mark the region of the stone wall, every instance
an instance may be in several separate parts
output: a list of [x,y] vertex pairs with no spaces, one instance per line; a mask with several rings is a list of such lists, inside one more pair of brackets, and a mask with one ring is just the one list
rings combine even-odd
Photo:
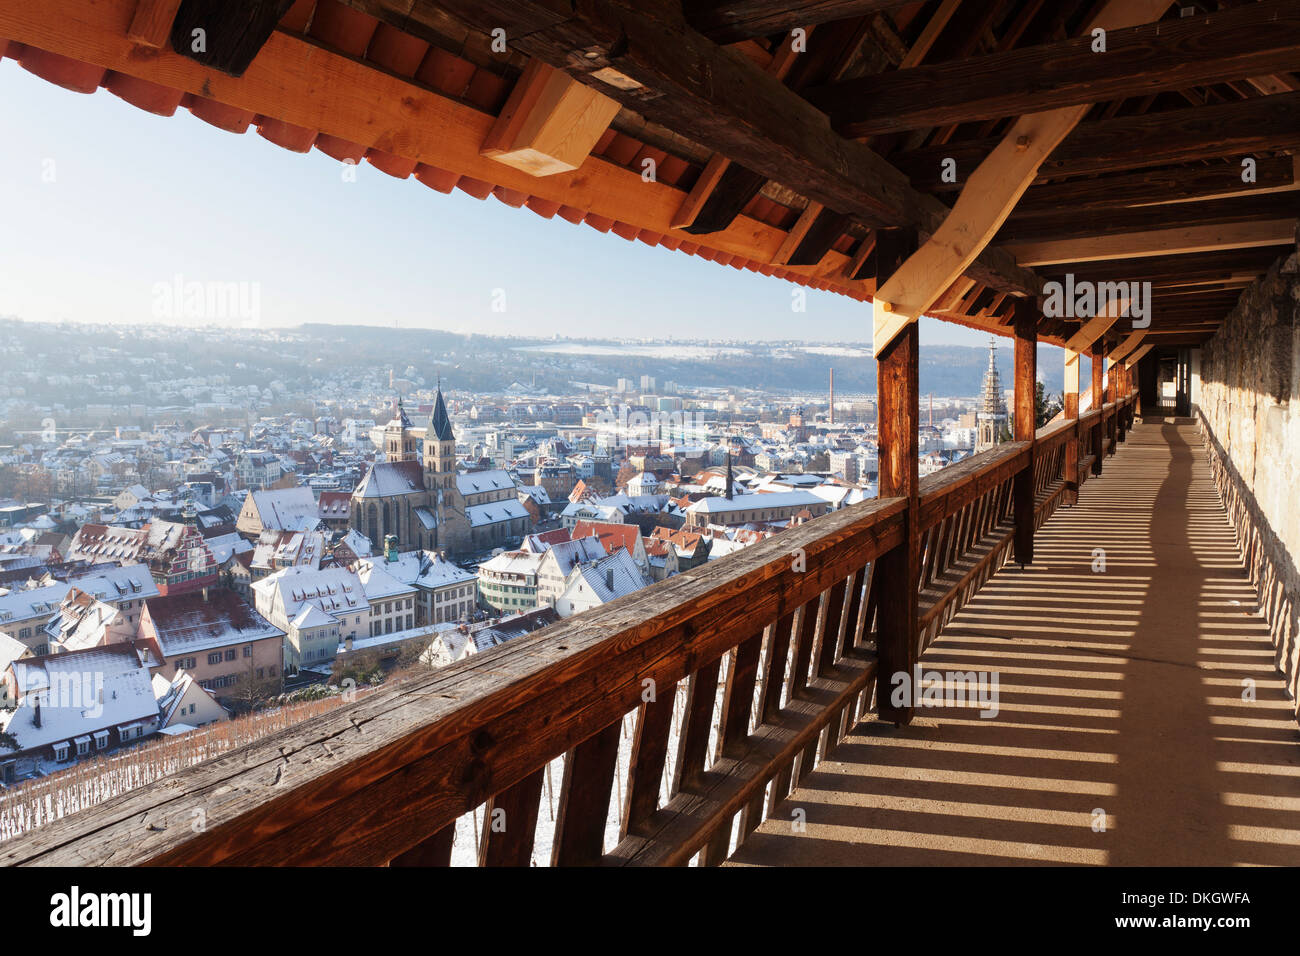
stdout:
[[1300,520],[1300,268],[1296,252],[1277,261],[1267,274],[1247,288],[1219,331],[1202,349],[1199,414],[1219,489],[1234,524],[1249,573],[1260,592],[1261,608],[1272,629],[1278,664],[1287,677],[1292,699],[1296,700],[1300,673]]

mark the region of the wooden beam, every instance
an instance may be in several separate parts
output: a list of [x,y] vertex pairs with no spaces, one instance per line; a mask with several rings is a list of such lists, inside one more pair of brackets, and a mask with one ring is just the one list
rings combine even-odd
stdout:
[[825,111],[842,134],[857,138],[897,131],[1027,114],[1203,85],[1294,68],[1300,57],[1300,10],[1292,0],[1268,0],[1198,17],[1107,30],[1105,53],[1094,52],[1094,39],[1088,31],[1075,38],[983,56],[863,76],[808,91],[808,98]]
[[1040,316],[1037,300],[1027,298],[1016,301],[1014,311],[1015,350],[1014,391],[1014,440],[1030,443],[1030,463],[1013,478],[1014,558],[1021,566],[1032,563],[1034,554],[1035,484],[1036,384],[1037,327]]
[[[731,164],[730,158],[716,152],[707,162],[704,169],[673,219],[673,227],[687,229],[693,226],[724,178]],[[794,63],[798,53],[794,44],[788,41],[781,41],[764,71],[779,80],[784,80]],[[710,224],[723,223],[716,228],[724,228],[731,223],[731,218],[722,223],[721,216],[710,217]],[[701,228],[690,230],[695,234],[717,230]],[[743,208],[743,202],[736,212]],[[807,27],[809,34],[813,28]]]
[[1288,241],[1295,234],[1296,218],[1282,218],[1276,220],[1134,232],[1120,235],[1006,243],[1002,248],[1012,253],[1021,264],[1032,266],[1042,266],[1070,262],[1129,257],[1156,256],[1279,245]]
[[823,210],[816,218],[813,224],[788,260],[788,264],[796,266],[817,266],[835,243],[843,234],[849,222],[847,217],[829,210]]
[[171,46],[175,52],[234,77],[241,77],[270,36],[276,25],[292,4],[293,0],[183,0],[172,23]]
[[181,0],[138,0],[127,35],[133,42],[155,49],[161,49],[168,41],[176,15],[180,7]]
[[1082,212],[1072,209],[1052,215],[1043,215],[1007,222],[997,235],[1000,242],[1023,242],[1104,236],[1149,231],[1267,221],[1300,216],[1300,191],[1282,194],[1246,196],[1169,204],[1148,205],[1123,209]]
[[481,154],[534,176],[547,176],[580,168],[620,108],[617,102],[538,60],[530,60],[481,146]]
[[1221,162],[1214,165],[1155,170],[1033,186],[1028,189],[1009,218],[1008,223],[1045,215],[1052,216],[1065,209],[1082,212],[1201,200],[1238,195],[1253,195],[1300,190],[1300,178],[1295,175],[1300,156],[1263,156],[1256,159],[1255,181],[1248,183],[1242,180],[1243,170],[1239,162]]
[[1151,280],[1156,286],[1178,282],[1189,284],[1224,281],[1243,276],[1254,277],[1264,272],[1278,256],[1284,255],[1290,244],[1281,244],[1275,248],[1265,247],[1190,254],[1100,260],[1059,264],[1043,270],[1044,281],[1063,281],[1066,274],[1073,274],[1075,281]]
[[785,239],[771,260],[773,265],[784,265],[795,251],[823,209],[820,203],[810,201],[787,234]]
[[1072,351],[1081,352],[1087,349],[1093,344],[1102,338],[1109,329],[1118,321],[1120,314],[1127,305],[1126,302],[1111,307],[1104,313],[1091,318],[1076,332],[1066,341],[1065,348]]
[[[1232,102],[1107,119],[1081,124],[1040,167],[1035,183],[1068,177],[1172,165],[1226,157],[1237,163],[1255,153],[1300,149],[1300,92]],[[892,157],[893,162],[920,188],[945,191],[961,187],[941,181],[941,164],[946,157],[956,160],[958,171],[973,168],[997,145],[997,140],[984,139],[923,148]]]
[[1077,420],[1079,416],[1080,370],[1080,352],[1076,350],[1064,349],[1064,373],[1062,401],[1064,418],[1077,422],[1066,442],[1064,468],[1065,492],[1065,503],[1073,505],[1077,502],[1079,483],[1079,446]]
[[[1105,344],[1104,337],[1095,339],[1091,346],[1091,407],[1095,410],[1103,409],[1104,401],[1104,372]],[[1102,463],[1104,458],[1103,437],[1103,416],[1098,416],[1093,420],[1091,450],[1092,448],[1092,475],[1099,476],[1102,472]]]
[[[923,246],[875,293],[891,314],[915,321],[985,249],[1036,175],[1040,165],[1088,112],[1087,105],[1022,116],[966,181],[956,204]],[[1169,6],[1167,0],[1108,0],[1090,23],[1090,27],[1113,29],[1154,18]],[[878,353],[902,327],[896,320],[876,324],[875,347]]]
[[[513,48],[569,72],[646,117],[777,182],[797,183],[802,194],[871,228],[908,227],[936,231],[950,212],[942,203],[912,189],[900,172],[867,147],[836,135],[817,108],[740,55],[717,46],[684,23],[678,6],[667,0],[585,0],[572,15],[530,31],[515,28],[515,23],[539,19],[533,4],[520,0],[440,0],[439,6],[478,30],[503,27]],[[1037,278],[1016,265],[1012,257],[987,249],[970,267],[977,278],[1005,291],[1034,294]],[[403,24],[422,22],[428,15],[422,6],[410,11],[400,0],[366,0],[365,7]],[[636,88],[603,87],[599,73],[611,69],[636,83]]]
[[939,6],[926,22],[917,39],[908,49],[899,65],[899,70],[908,70],[916,67],[921,63],[937,41],[940,35],[958,9],[961,0],[942,0]]
[[[878,664],[877,711],[880,718],[903,726],[911,721],[912,706],[896,707],[890,698],[897,674],[911,675],[918,655],[918,589],[920,574],[919,477],[919,328],[914,322],[891,341],[885,349],[874,352],[877,362],[877,408],[880,496],[906,498],[904,543],[878,559],[873,571],[878,586],[877,643]],[[888,272],[906,260],[916,247],[918,237],[906,230],[882,230],[877,234],[875,260],[878,284],[887,280]]]
[[1111,356],[1112,360],[1116,361],[1120,361],[1141,343],[1148,331],[1144,329],[1140,329],[1132,332],[1112,351]]
[[1130,355],[1124,362],[1125,368],[1130,370],[1135,367],[1140,360],[1154,347],[1154,343],[1148,343],[1143,345]]
[[866,16],[894,10],[907,5],[912,0],[803,0],[795,4],[786,0],[693,0],[685,5],[687,19],[696,30],[718,43],[733,43],[749,38],[787,32],[796,27],[808,27],[814,24]]

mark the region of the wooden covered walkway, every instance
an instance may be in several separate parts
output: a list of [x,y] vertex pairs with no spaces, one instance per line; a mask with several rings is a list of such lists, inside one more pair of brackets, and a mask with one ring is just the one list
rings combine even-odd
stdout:
[[[1265,623],[1253,613],[1255,600],[1195,426],[1148,422],[1133,428],[1123,453],[1109,460],[1104,476],[1083,486],[1077,506],[1061,509],[1037,532],[1034,564],[1022,570],[1010,563],[987,583],[920,659],[927,670],[998,672],[998,714],[989,720],[970,707],[919,708],[911,725],[901,730],[868,716],[730,858],[732,864],[829,865],[1097,864],[1138,865],[1300,864],[1300,763],[1294,722]],[[1254,681],[1254,702],[1242,699],[1247,677]],[[797,809],[807,816],[804,832],[796,832]]]

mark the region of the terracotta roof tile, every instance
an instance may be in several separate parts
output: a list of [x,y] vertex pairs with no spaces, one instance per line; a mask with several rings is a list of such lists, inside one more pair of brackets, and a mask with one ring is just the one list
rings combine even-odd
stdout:
[[359,163],[365,156],[368,150],[362,145],[324,133],[319,133],[314,144],[318,150],[336,160],[342,162]]
[[304,33],[316,5],[316,0],[296,0],[279,22],[279,26],[287,30],[298,33]]
[[526,203],[529,198],[528,194],[501,186],[496,186],[493,190],[493,195],[500,201],[505,204],[514,208],[520,208]]
[[495,114],[499,112],[507,97],[511,84],[506,78],[498,75],[480,66],[475,72],[465,93],[465,98],[474,105]]
[[475,65],[438,47],[431,47],[424,61],[416,73],[416,79],[425,84],[453,96],[459,97],[464,94],[475,72]]
[[608,233],[614,225],[614,220],[591,213],[587,213],[584,219],[585,223],[598,231],[602,233]]
[[493,184],[488,183],[466,176],[461,176],[456,184],[457,188],[480,200],[486,199],[491,193],[494,187]]
[[372,148],[366,152],[366,158],[371,165],[385,173],[399,179],[406,179],[413,173],[418,163],[416,159],[398,156],[380,149]]
[[659,181],[671,185],[680,185],[683,178],[693,171],[693,167],[685,160],[675,156],[669,155],[659,163],[658,176]]
[[459,174],[420,162],[416,169],[415,176],[420,182],[441,193],[448,194],[452,192],[460,178]]
[[544,199],[534,196],[530,196],[525,204],[529,209],[541,216],[548,219],[553,218],[560,209],[562,205],[558,202]]
[[209,124],[232,133],[243,134],[255,119],[255,114],[251,111],[241,109],[204,97],[191,94],[187,105],[193,115]]
[[414,36],[405,33],[385,23],[380,23],[371,40],[367,54],[369,60],[401,76],[410,77],[415,74],[429,49],[430,44]]
[[616,132],[611,142],[604,152],[605,156],[613,162],[626,167],[631,165],[643,145],[638,141],[621,133]]
[[635,239],[639,231],[638,227],[619,221],[615,221],[612,227],[612,231],[617,235],[626,240],[631,241]]
[[259,117],[258,133],[269,141],[292,151],[305,153],[309,151],[317,136],[317,131],[306,128],[268,117]]
[[310,35],[355,58],[364,54],[379,23],[378,19],[333,0],[320,0],[312,17],[308,31]]
[[185,96],[184,91],[170,88],[152,82],[116,72],[109,72],[104,82],[105,89],[138,108],[154,114],[169,117],[173,115]]
[[572,206],[562,204],[557,212],[559,216],[569,222],[576,225],[582,222],[585,216],[585,212]]
[[20,62],[23,68],[47,81],[76,92],[89,93],[95,92],[107,73],[104,68],[33,47],[27,45],[21,55]]

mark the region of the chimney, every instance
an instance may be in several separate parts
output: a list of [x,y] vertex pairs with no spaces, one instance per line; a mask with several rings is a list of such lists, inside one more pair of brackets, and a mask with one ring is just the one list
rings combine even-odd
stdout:
[[350,635],[345,639],[345,650],[350,653],[353,649],[353,642],[354,638]]
[[34,726],[39,729],[42,726],[41,719],[40,699],[37,695],[34,705]]

